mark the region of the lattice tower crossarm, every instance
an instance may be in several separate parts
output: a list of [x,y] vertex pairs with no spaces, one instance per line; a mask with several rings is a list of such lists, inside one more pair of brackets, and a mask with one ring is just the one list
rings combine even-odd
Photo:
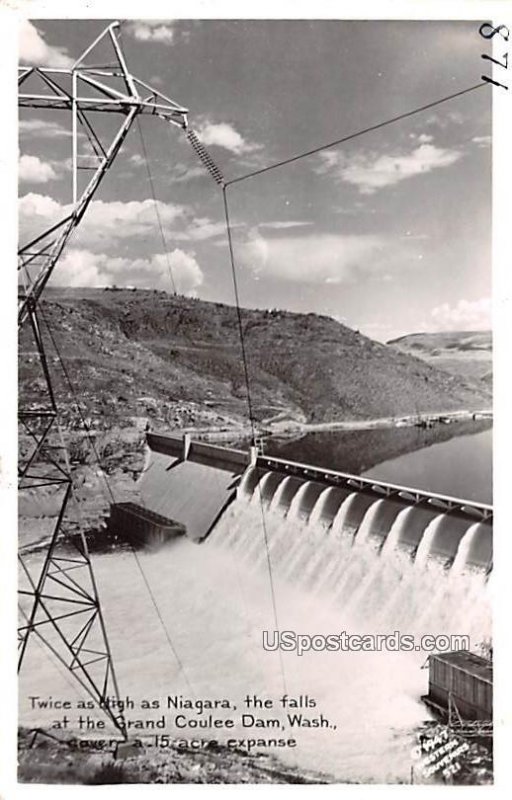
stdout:
[[[29,299],[37,303],[71,235],[81,220],[107,171],[115,159],[136,117],[141,114],[156,116],[183,129],[187,129],[187,109],[129,72],[119,41],[120,24],[116,22],[107,27],[69,68],[55,69],[44,67],[20,66],[18,79],[20,108],[67,110],[71,112],[72,170],[72,204],[70,212],[66,216],[20,247],[18,254],[21,287],[18,320],[20,327],[27,320]],[[104,143],[90,116],[96,113],[121,114],[123,119],[110,142]],[[99,45],[110,44],[115,64],[106,65],[87,64],[87,60]],[[85,156],[90,161],[85,166],[78,151],[79,133],[86,134],[92,154]],[[93,174],[81,192],[79,186],[79,170],[92,170]],[[23,89],[29,81],[33,87],[29,92]]]

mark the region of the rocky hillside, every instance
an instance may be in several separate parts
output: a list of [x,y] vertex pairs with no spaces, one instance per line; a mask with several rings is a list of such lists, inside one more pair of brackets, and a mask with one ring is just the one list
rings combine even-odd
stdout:
[[[67,368],[70,380],[79,393],[82,409],[94,426],[107,427],[109,423],[132,425],[136,419],[153,418],[156,423],[175,428],[196,425],[222,426],[247,420],[247,399],[236,312],[233,307],[150,291],[83,289],[49,289],[41,307]],[[377,343],[328,317],[312,314],[242,309],[242,315],[254,416],[260,421],[282,415],[302,422],[357,419],[490,406],[490,389],[481,381],[451,375],[395,346]],[[38,378],[38,363],[30,341],[23,339],[19,348],[26,354],[20,365],[20,386],[24,401],[35,403],[42,383]],[[72,420],[73,397],[43,323],[59,403]]]
[[422,359],[433,366],[464,378],[482,380],[491,387],[492,381],[492,333],[488,331],[458,331],[455,332],[419,333],[405,336],[389,341],[388,344],[397,348],[401,351]]

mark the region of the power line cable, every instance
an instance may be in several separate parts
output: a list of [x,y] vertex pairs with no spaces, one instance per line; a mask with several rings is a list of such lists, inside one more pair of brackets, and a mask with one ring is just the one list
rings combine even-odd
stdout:
[[241,176],[226,182],[226,186],[237,183],[297,161],[351,140],[370,132],[375,131],[417,114],[435,107],[480,88],[484,86],[488,86],[487,82],[482,82],[471,87],[457,92],[409,111],[328,143],[309,150]]
[[237,315],[237,320],[240,342],[246,388],[247,401],[250,425],[251,429],[251,444],[255,446],[255,423],[251,398],[250,383],[248,369],[248,363],[245,344],[242,319],[235,262],[229,211],[226,188],[224,185],[222,189],[226,229],[227,233],[232,277]]
[[157,220],[163,245],[171,284],[174,296],[177,292],[177,291],[169,256],[168,248],[155,191],[154,184],[151,172],[146,148],[139,119],[137,116],[136,121],[140,139],[149,183],[151,191]]
[[[251,444],[255,447],[255,423],[252,402],[247,357],[240,304],[231,228],[226,186],[222,185],[222,189],[231,268],[235,299],[239,334],[246,387],[247,402],[252,436]],[[272,567],[265,513],[261,489],[258,493],[260,507],[268,573],[270,593],[274,620],[276,630],[279,630],[277,606],[273,572]],[[279,648],[280,669],[284,693],[287,692],[285,673],[282,652]],[[257,464],[256,468],[259,478],[259,472]]]

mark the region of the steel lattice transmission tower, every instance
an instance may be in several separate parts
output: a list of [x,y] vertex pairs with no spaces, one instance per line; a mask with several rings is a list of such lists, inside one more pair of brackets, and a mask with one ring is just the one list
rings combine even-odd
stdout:
[[[20,588],[19,669],[23,663],[30,635],[35,635],[70,672],[121,733],[126,736],[125,717],[108,700],[113,697],[119,699],[118,686],[90,557],[83,532],[73,537],[73,550],[66,539],[66,517],[73,494],[73,480],[62,436],[59,443],[56,434],[60,433],[59,416],[38,308],[42,293],[73,232],[79,224],[100,184],[117,155],[129,130],[139,114],[155,115],[182,129],[187,129],[187,110],[129,73],[120,42],[120,25],[116,22],[106,28],[68,69],[25,66],[19,68],[19,107],[24,108],[68,111],[71,130],[72,202],[62,218],[21,246],[18,252],[19,286],[20,384],[29,373],[19,405],[19,494],[51,496],[55,511],[43,564],[27,555],[19,555],[21,566]],[[107,134],[96,123],[107,113],[112,121]],[[82,180],[84,170],[90,178]],[[40,372],[34,380],[35,368]]]

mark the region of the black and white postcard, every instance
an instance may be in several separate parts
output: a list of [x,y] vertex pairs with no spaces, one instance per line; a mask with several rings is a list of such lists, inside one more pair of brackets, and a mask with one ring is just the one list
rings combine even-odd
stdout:
[[6,343],[4,498],[7,511],[2,572],[5,607],[5,797],[21,796],[30,787],[137,785],[219,784],[388,785],[503,788],[510,702],[506,620],[507,460],[492,453],[506,442],[507,318],[507,185],[511,177],[506,115],[512,98],[510,4],[489,2],[411,3],[239,6],[216,3],[118,5],[27,3],[5,11],[6,138],[4,151],[5,271],[14,276],[4,292]]

